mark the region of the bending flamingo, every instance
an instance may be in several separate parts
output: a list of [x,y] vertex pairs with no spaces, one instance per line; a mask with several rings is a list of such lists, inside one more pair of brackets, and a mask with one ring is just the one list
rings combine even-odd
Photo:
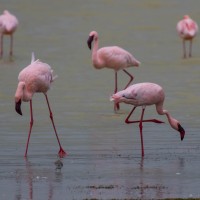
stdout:
[[[143,141],[142,126],[143,122],[144,122],[165,123],[161,121],[156,119],[151,119],[145,120],[143,119],[144,113],[146,106],[155,105],[156,107],[157,113],[160,115],[166,115],[169,123],[173,129],[177,130],[180,134],[180,137],[182,141],[184,138],[185,132],[184,130],[178,121],[171,116],[168,111],[163,109],[163,105],[165,97],[164,91],[163,91],[162,87],[154,83],[150,83],[146,82],[148,83],[142,83],[134,84],[130,86],[126,89],[118,92],[118,93],[112,95],[110,99],[110,100],[115,102],[118,103],[122,102],[128,104],[130,104],[134,106],[130,113],[127,117],[125,121],[127,123],[137,123],[139,122],[140,133],[141,139],[141,146],[142,158],[144,155],[144,148]],[[133,112],[138,106],[142,106],[142,113],[139,121],[130,121],[129,119]]]
[[[118,90],[117,77],[117,73],[119,70],[123,70],[130,78],[129,83],[125,86],[124,90],[125,89],[129,86],[132,81],[134,77],[125,69],[132,66],[136,66],[136,67],[140,65],[140,62],[132,55],[127,51],[117,46],[113,46],[105,47],[99,49],[98,41],[98,34],[96,31],[92,31],[91,33],[90,31],[89,37],[87,41],[88,46],[91,50],[92,43],[94,40],[94,43],[92,51],[92,61],[93,65],[96,69],[109,68],[114,70],[115,72],[115,87],[114,92],[115,94]],[[115,104],[114,109],[115,111],[119,109],[119,103]]]
[[0,15],[0,41],[1,39],[0,44],[0,55],[2,58],[3,52],[3,36],[5,35],[9,35],[10,37],[10,56],[12,56],[13,52],[13,35],[16,30],[18,25],[18,21],[17,18],[8,11],[6,10],[5,9],[2,15]]
[[50,117],[57,139],[60,149],[58,154],[62,157],[66,155],[65,151],[63,149],[59,140],[58,136],[54,122],[52,113],[47,95],[47,91],[49,90],[51,84],[57,76],[53,76],[53,71],[49,65],[40,61],[41,60],[35,60],[34,55],[33,53],[32,55],[32,59],[31,64],[24,68],[19,74],[18,79],[19,81],[15,95],[15,108],[17,113],[21,115],[22,115],[21,107],[21,103],[22,101],[26,102],[30,101],[30,126],[28,138],[26,146],[25,157],[27,156],[28,147],[33,123],[32,98],[35,92],[36,93],[43,93],[45,96],[49,111],[50,115]]
[[192,41],[193,39],[196,35],[198,31],[198,27],[197,23],[193,20],[187,15],[185,15],[182,20],[181,20],[177,23],[177,27],[176,28],[179,35],[182,38],[183,42],[183,57],[185,58],[187,57],[186,52],[186,50],[185,41],[188,40],[190,41],[189,53],[189,57],[193,56],[192,55]]

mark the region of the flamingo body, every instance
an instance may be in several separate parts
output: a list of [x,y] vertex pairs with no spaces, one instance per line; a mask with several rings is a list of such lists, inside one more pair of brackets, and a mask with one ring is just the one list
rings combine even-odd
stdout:
[[13,53],[13,35],[16,30],[18,25],[18,21],[17,18],[8,11],[6,10],[5,9],[2,15],[0,15],[0,35],[1,41],[0,54],[2,57],[3,53],[3,35],[10,35],[10,55],[14,54]]
[[[156,105],[155,106],[158,114],[161,115],[166,115],[169,123],[171,127],[180,133],[181,140],[183,140],[185,135],[185,131],[180,124],[179,121],[174,118],[170,115],[168,111],[163,109],[163,105],[165,97],[165,94],[162,87],[158,85],[159,84],[144,82],[146,83],[141,83],[130,85],[127,89],[120,91],[115,94],[111,96],[110,100],[115,102],[118,103],[122,102],[128,104],[130,104],[134,106],[130,113],[124,122],[129,123],[135,123],[139,122],[140,131],[141,139],[141,146],[142,156],[144,156],[143,138],[142,133],[142,122],[146,122],[163,123],[162,121],[155,119],[153,119],[143,120],[144,113],[146,106]],[[142,106],[142,112],[141,117],[139,121],[130,121],[129,119],[136,107],[139,107],[137,106]]]
[[39,92],[46,93],[50,88],[51,84],[55,78],[54,76],[53,78],[53,71],[52,71],[50,66],[49,65],[38,60],[35,61],[25,68],[20,72],[18,77],[19,83],[19,85],[24,84],[25,88],[25,90],[23,90],[22,100],[25,101],[29,101],[31,100],[34,93]]
[[[87,42],[88,46],[91,50],[93,40],[94,44],[92,50],[92,60],[93,66],[97,69],[107,68],[112,69],[115,71],[115,86],[114,93],[116,93],[118,89],[117,78],[117,73],[119,70],[123,70],[130,78],[130,80],[126,86],[125,89],[129,86],[133,79],[133,76],[127,71],[125,69],[132,66],[139,67],[140,63],[132,54],[122,48],[117,46],[113,46],[103,47],[99,49],[98,40],[99,42],[98,34],[96,31],[92,31],[91,33],[90,31],[89,37]],[[115,106],[115,110],[120,108],[118,104],[117,103]]]
[[117,46],[110,46],[108,47],[103,47],[99,49],[98,50],[97,54],[97,58],[92,58],[93,64],[93,66],[97,69],[107,68],[112,69],[115,71],[123,70],[124,69],[133,66],[139,66],[140,62],[135,59],[132,54],[122,48],[121,48]]
[[198,27],[197,23],[193,20],[187,15],[185,15],[182,20],[181,20],[177,23],[177,27],[176,28],[179,36],[182,38],[183,42],[183,57],[186,58],[187,56],[186,57],[186,52],[185,41],[188,40],[190,41],[190,45],[189,56],[190,58],[192,55],[192,41],[193,39],[196,35],[198,31]]
[[49,65],[38,60],[35,61],[34,56],[33,54],[31,64],[24,68],[19,74],[18,78],[19,82],[16,90],[15,97],[15,108],[17,113],[21,115],[22,115],[21,107],[21,103],[22,101],[26,102],[30,102],[30,114],[31,116],[29,133],[25,154],[25,158],[27,155],[28,148],[33,122],[32,101],[33,95],[36,93],[42,93],[45,95],[47,103],[49,110],[50,116],[55,133],[60,147],[59,156],[63,156],[67,153],[62,149],[57,133],[54,123],[53,116],[49,103],[47,95],[47,92],[49,89],[56,76],[53,76],[53,71]]

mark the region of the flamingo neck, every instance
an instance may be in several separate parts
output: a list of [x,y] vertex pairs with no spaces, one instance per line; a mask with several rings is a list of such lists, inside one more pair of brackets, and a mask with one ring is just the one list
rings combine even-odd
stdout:
[[27,102],[31,100],[33,95],[34,94],[28,91],[24,82],[19,82],[16,92],[15,96],[15,100],[16,102],[20,99],[23,101]]
[[98,53],[99,43],[97,35],[95,38],[94,36],[94,44],[92,50],[92,60],[93,66],[97,69],[101,69],[102,67],[99,60]]
[[166,115],[169,123],[172,128],[178,131],[179,131],[179,127],[177,126],[179,126],[179,122],[170,115],[168,111],[163,109],[163,103],[159,104],[156,105],[156,109],[158,113],[158,114],[162,115]]
[[178,126],[179,122],[171,116],[168,112],[169,111],[164,110],[165,113],[167,117],[168,121],[172,128],[178,131]]

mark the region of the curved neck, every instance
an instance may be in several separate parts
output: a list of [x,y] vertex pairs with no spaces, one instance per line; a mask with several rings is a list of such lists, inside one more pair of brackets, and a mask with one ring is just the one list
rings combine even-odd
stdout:
[[170,125],[173,129],[178,130],[178,126],[179,122],[170,115],[168,111],[163,109],[163,104],[159,104],[161,105],[156,105],[156,109],[158,113],[158,114],[162,115],[166,115],[169,123]]
[[18,101],[20,98],[21,100],[26,102],[31,100],[33,95],[34,94],[27,91],[27,90],[24,82],[19,82],[18,85],[15,95],[15,101]]
[[92,60],[93,66],[97,69],[101,69],[102,67],[100,61],[99,62],[98,51],[99,45],[98,36],[94,37],[94,44],[92,50]]
[[173,129],[178,130],[178,126],[179,122],[171,116],[168,112],[168,111],[165,110],[165,113],[169,122],[169,123]]

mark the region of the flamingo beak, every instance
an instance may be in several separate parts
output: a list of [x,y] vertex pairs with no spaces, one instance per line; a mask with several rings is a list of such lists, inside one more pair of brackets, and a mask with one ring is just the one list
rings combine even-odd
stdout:
[[87,41],[88,46],[91,51],[92,42],[94,38],[94,36],[89,36],[88,40]]
[[178,126],[178,130],[180,133],[181,140],[183,140],[185,135],[185,131],[181,125],[179,123]]
[[19,101],[15,103],[15,109],[18,114],[22,115],[21,106],[21,98]]

